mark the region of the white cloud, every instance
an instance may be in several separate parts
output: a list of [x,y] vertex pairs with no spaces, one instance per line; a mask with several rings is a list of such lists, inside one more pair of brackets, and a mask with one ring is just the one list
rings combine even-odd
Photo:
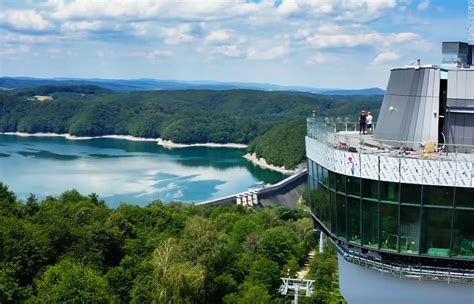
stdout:
[[167,28],[162,28],[162,33],[165,39],[165,43],[170,44],[174,44],[189,43],[194,41],[197,37],[197,36],[201,35],[202,30],[201,26],[195,24],[185,23],[186,24],[181,24],[175,27]]
[[308,65],[318,65],[326,63],[330,61],[330,57],[329,56],[325,54],[320,52],[315,52],[311,57],[307,59],[305,63]]
[[161,58],[164,57],[168,57],[172,55],[174,53],[168,50],[154,50],[150,52],[148,52],[145,56],[145,58],[150,61],[156,61]]
[[418,38],[417,34],[408,32],[400,33],[384,34],[377,32],[367,32],[369,33],[351,34],[337,34],[333,35],[327,34],[316,34],[307,38],[306,40],[312,47],[316,49],[339,48],[350,48],[362,46],[372,46],[376,47],[381,46],[389,46],[395,43],[400,43],[414,40]]
[[132,1],[128,0],[100,1],[92,0],[79,0],[68,2],[60,0],[53,0],[49,4],[53,11],[51,16],[56,19],[66,20],[75,19],[85,19],[114,18],[124,20],[167,20],[172,19],[192,21],[219,20],[239,16],[243,16],[269,6],[270,0],[263,1],[259,3],[248,3],[243,0],[209,1],[199,1],[201,0],[187,1],[151,0]]
[[280,46],[268,47],[270,48],[264,47],[250,47],[247,51],[247,57],[248,59],[257,60],[272,60],[280,58],[288,54],[289,50],[287,46],[285,45],[278,45]]
[[235,58],[240,57],[244,55],[244,53],[239,46],[235,45],[222,45],[212,49],[211,52],[212,55],[221,55],[227,57]]
[[7,58],[17,58],[26,54],[30,52],[30,48],[28,46],[24,45],[19,45],[21,46],[14,46],[10,47],[10,46],[5,47],[5,46],[0,49],[0,56],[3,56]]
[[421,11],[427,10],[430,6],[431,3],[430,0],[424,0],[422,1],[418,4],[417,9]]
[[380,17],[397,6],[397,0],[283,0],[277,9],[277,13],[284,16],[293,15],[298,15],[307,14],[313,16],[331,16],[337,20],[351,20],[361,22],[373,20]]
[[64,31],[68,31],[72,32],[77,31],[94,31],[100,29],[103,25],[104,24],[100,21],[81,21],[77,22],[65,22],[60,28]]
[[224,42],[230,40],[232,36],[229,31],[223,30],[218,30],[210,33],[206,36],[205,41],[209,43],[219,43]]
[[24,43],[28,44],[45,43],[51,42],[53,40],[53,36],[43,35],[33,35],[17,34],[9,33],[4,35],[0,36],[0,40],[4,43]]
[[0,24],[3,24],[17,30],[41,31],[48,30],[53,28],[53,24],[44,18],[38,13],[33,10],[8,10],[0,13]]
[[400,56],[398,53],[394,52],[382,52],[377,55],[373,61],[372,64],[377,65],[383,64],[389,62],[397,60],[401,57]]

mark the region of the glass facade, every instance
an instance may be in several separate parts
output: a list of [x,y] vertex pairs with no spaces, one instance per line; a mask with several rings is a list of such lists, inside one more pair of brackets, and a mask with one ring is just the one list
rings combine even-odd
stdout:
[[383,251],[423,256],[440,257],[447,257],[474,260],[474,188],[462,188],[394,183],[365,179],[343,175],[329,171],[308,158],[308,184],[310,188],[310,200],[312,211],[326,228],[334,235],[340,239],[361,247]]

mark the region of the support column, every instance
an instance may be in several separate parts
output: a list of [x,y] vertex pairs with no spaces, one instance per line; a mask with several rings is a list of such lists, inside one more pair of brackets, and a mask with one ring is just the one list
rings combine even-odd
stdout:
[[321,230],[320,232],[319,245],[319,253],[323,253],[324,245],[324,234]]

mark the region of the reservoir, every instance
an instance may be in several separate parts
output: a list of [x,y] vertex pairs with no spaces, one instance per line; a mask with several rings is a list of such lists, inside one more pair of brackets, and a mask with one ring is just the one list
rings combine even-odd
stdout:
[[84,195],[95,192],[112,207],[116,207],[122,202],[140,205],[145,205],[157,199],[167,202],[180,201],[189,203],[202,201],[244,191],[262,181],[266,183],[275,183],[285,178],[282,174],[255,166],[244,159],[245,149],[197,147],[170,149],[164,148],[153,142],[103,138],[91,139],[71,140],[61,137],[28,137],[5,135],[0,135],[0,181],[6,184],[20,199],[25,200],[31,193],[42,199],[49,195],[57,196],[66,190],[75,189]]

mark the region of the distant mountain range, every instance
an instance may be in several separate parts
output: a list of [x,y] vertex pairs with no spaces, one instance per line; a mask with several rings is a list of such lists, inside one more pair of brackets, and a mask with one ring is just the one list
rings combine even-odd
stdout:
[[378,88],[356,89],[338,89],[316,88],[301,86],[287,86],[259,83],[220,82],[212,81],[188,81],[168,80],[146,79],[92,79],[70,78],[41,78],[19,77],[0,77],[0,89],[4,90],[47,85],[97,85],[104,88],[116,91],[166,90],[202,89],[217,90],[242,89],[249,89],[267,91],[282,91],[307,92],[315,94],[330,95],[341,95],[345,96],[352,95],[367,96],[380,95],[384,95],[384,90]]

